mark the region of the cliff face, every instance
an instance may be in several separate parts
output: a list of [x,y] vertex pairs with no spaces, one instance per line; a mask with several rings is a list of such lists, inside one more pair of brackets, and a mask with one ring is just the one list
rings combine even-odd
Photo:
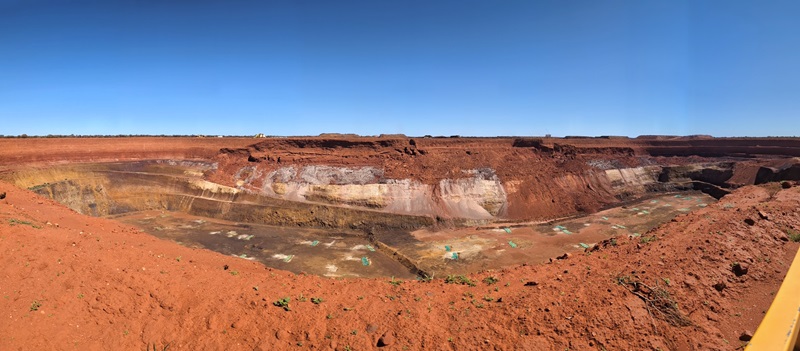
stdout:
[[[487,220],[510,219],[510,220],[544,219],[592,211],[656,191],[706,188],[697,184],[708,183],[715,187],[731,187],[727,182],[736,176],[737,165],[744,163],[756,165],[762,157],[793,156],[800,144],[794,139],[771,139],[642,138],[354,138],[355,139],[298,138],[269,139],[244,148],[225,149],[214,160],[221,166],[208,179],[268,196],[300,202],[321,202],[373,209],[391,213]],[[754,184],[755,176],[737,176],[745,181],[737,185]],[[737,167],[742,172],[749,172],[747,167]]]

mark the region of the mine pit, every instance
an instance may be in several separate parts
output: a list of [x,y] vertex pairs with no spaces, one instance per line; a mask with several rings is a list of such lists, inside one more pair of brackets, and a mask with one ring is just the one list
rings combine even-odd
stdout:
[[[442,181],[437,193],[457,198],[439,207],[463,217],[453,216],[445,223],[432,209],[437,202],[423,199],[431,194],[422,184],[393,180],[371,181],[382,174],[373,167],[341,168],[326,166],[282,168],[262,176],[270,182],[261,193],[246,189],[245,183],[252,183],[254,170],[245,166],[237,172],[234,187],[205,180],[219,167],[213,162],[177,160],[149,160],[143,161],[60,165],[15,172],[10,180],[86,215],[111,218],[140,228],[151,235],[187,246],[212,250],[241,259],[258,261],[269,267],[330,277],[394,277],[408,279],[464,274],[515,265],[544,263],[566,252],[582,251],[601,241],[619,236],[639,237],[648,241],[647,231],[677,216],[702,208],[715,201],[714,197],[686,186],[686,182],[670,183],[669,176],[659,175],[661,183],[647,179],[656,174],[644,168],[603,171],[612,177],[622,178],[621,184],[639,187],[643,184],[660,191],[647,190],[596,213],[579,213],[554,219],[533,221],[505,220],[495,217],[507,203],[506,191],[490,168],[462,172],[463,178]],[[276,188],[292,188],[295,193],[282,198],[275,193]],[[395,201],[395,210],[383,210],[377,205]],[[381,192],[383,186],[399,188]],[[322,178],[325,184],[312,184]],[[393,198],[380,197],[392,192]]]

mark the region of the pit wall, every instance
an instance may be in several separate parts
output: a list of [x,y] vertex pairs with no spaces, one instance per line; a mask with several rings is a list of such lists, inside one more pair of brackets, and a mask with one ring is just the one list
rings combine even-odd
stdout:
[[507,206],[507,196],[502,182],[492,169],[471,170],[463,172],[463,178],[443,179],[436,184],[425,184],[409,179],[385,179],[383,170],[373,167],[339,167],[319,165],[298,166],[283,167],[269,172],[262,172],[251,166],[245,167],[236,172],[235,183],[240,189],[253,191],[261,195],[285,200],[312,203],[320,203],[358,207],[396,214],[438,216],[452,218],[487,220],[502,216]]
[[[460,178],[441,179],[433,184],[426,184],[410,179],[387,179],[381,169],[374,167],[340,167],[315,165],[282,167],[271,171],[261,170],[258,166],[248,165],[235,172],[235,183],[238,189],[249,191],[268,197],[300,202],[342,205],[398,214],[432,216],[476,220],[495,220],[509,218],[509,211],[525,212],[533,208],[539,213],[545,213],[545,217],[555,217],[573,214],[563,212],[565,202],[580,212],[592,212],[607,204],[638,197],[650,192],[671,190],[658,181],[664,167],[653,166],[589,171],[546,178],[519,177],[502,181],[493,169],[485,168],[462,171]],[[522,214],[513,217],[526,217]]]
[[3,175],[5,179],[66,205],[79,213],[95,216],[110,216],[145,210],[164,210],[232,221],[273,225],[349,229],[363,231],[379,230],[383,228],[412,230],[435,224],[432,217],[401,215],[331,205],[304,203],[267,197],[214,183],[192,176],[198,169],[185,169],[181,171],[158,169],[159,173],[144,171],[121,171],[116,169],[119,165],[95,165],[52,167],[46,170],[30,170]]
[[[648,193],[691,188],[686,182],[695,178],[722,183],[733,164],[722,164],[669,167],[653,166],[590,170],[551,177],[519,177],[503,181],[490,167],[461,171],[459,177],[442,179],[432,185],[409,179],[388,179],[380,167],[341,167],[324,165],[288,166],[266,171],[254,166],[241,167],[235,174],[235,186],[227,186],[205,180],[205,175],[217,169],[213,163],[164,160],[159,161],[56,166],[43,169],[29,169],[3,175],[8,180],[62,203],[79,212],[94,216],[108,216],[143,210],[166,210],[234,221],[286,226],[300,226],[362,230],[386,229],[414,229],[448,220],[455,224],[479,224],[512,218],[537,218],[556,218],[583,212],[593,212],[604,206],[638,198]],[[516,210],[517,216],[508,215]]]

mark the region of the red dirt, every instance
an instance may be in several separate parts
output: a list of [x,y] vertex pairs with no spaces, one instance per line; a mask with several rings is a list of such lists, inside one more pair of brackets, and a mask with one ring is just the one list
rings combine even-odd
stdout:
[[[784,229],[800,229],[800,187],[782,190],[776,185],[743,187],[713,206],[685,215],[645,235],[658,237],[652,242],[623,238],[589,254],[580,254],[545,265],[516,267],[471,276],[478,286],[452,285],[437,279],[431,282],[404,281],[396,286],[385,279],[356,279],[336,280],[282,272],[254,263],[157,239],[111,220],[83,216],[31,193],[0,182],[0,191],[8,194],[0,203],[0,311],[0,343],[4,350],[84,350],[141,349],[147,345],[170,346],[169,350],[227,349],[231,350],[330,349],[372,350],[382,335],[391,334],[389,349],[490,349],[505,350],[622,349],[731,350],[741,345],[737,338],[743,330],[755,330],[799,245],[787,241]],[[673,326],[617,281],[623,277],[666,288],[691,326]],[[730,268],[735,261],[748,266],[748,273],[737,278]],[[282,297],[291,297],[290,312],[271,304]],[[492,286],[480,281],[491,275],[499,280]],[[726,284],[721,293],[713,288],[716,283]],[[309,300],[318,297],[325,301],[317,305]]]
[[[381,339],[390,344],[385,349],[608,350],[626,349],[733,350],[740,346],[739,334],[755,330],[787,270],[798,244],[789,241],[786,232],[800,230],[800,186],[782,190],[778,183],[738,188],[719,202],[676,219],[637,238],[620,237],[600,244],[598,249],[543,265],[513,267],[469,276],[477,286],[447,284],[439,278],[429,282],[407,281],[393,284],[387,279],[330,279],[269,269],[260,264],[158,239],[110,219],[83,216],[55,202],[0,181],[0,193],[8,193],[0,202],[0,350],[139,350],[148,346],[173,350],[207,350],[374,349]],[[248,163],[248,157],[260,158],[286,152],[296,158],[290,162],[383,166],[389,176],[409,176],[425,183],[472,168],[493,166],[501,178],[524,173],[532,183],[516,195],[535,205],[547,197],[549,179],[584,172],[587,159],[615,160],[628,167],[656,160],[677,165],[706,160],[719,156],[798,156],[798,139],[726,139],[653,137],[636,139],[543,139],[539,142],[504,138],[445,139],[415,137],[416,149],[432,150],[425,155],[390,146],[372,147],[373,138],[353,139],[368,142],[357,147],[312,149],[285,144],[292,139],[160,138],[78,139],[0,139],[0,163],[5,170],[58,163],[150,159],[199,159],[220,161],[220,170],[212,180],[230,182],[228,170]],[[521,207],[520,213],[548,216],[581,209],[589,211],[604,204],[601,198],[577,194],[563,203],[539,210]],[[643,286],[663,288],[677,304],[646,305],[643,299],[666,296]],[[745,184],[753,175],[753,167],[743,167],[738,180]],[[289,296],[291,311],[274,306],[273,302]],[[748,267],[745,275],[735,276],[733,263]],[[493,286],[481,281],[489,276],[498,279]],[[274,168],[267,158],[255,163]],[[317,305],[311,302],[312,297],[325,300]]]

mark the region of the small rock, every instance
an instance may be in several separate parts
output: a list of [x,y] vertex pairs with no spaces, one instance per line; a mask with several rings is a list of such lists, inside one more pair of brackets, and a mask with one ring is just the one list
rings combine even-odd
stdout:
[[749,330],[744,330],[739,337],[739,340],[744,341],[749,341],[751,340],[753,336],[753,332]]
[[529,281],[525,283],[524,286],[537,286],[538,284],[538,282],[534,281]]
[[767,220],[769,219],[768,215],[764,212],[760,210],[757,211],[757,212],[760,218],[765,219],[763,220]]
[[377,326],[376,326],[372,324],[368,324],[366,328],[366,332],[369,333],[373,333],[377,331]]
[[715,289],[720,292],[721,292],[726,288],[726,284],[724,282],[720,282],[713,285],[714,289]]
[[[792,187],[792,184],[789,182],[785,181],[780,183],[783,189],[788,189]],[[0,195],[0,199],[2,199],[2,197],[5,193],[1,194]]]
[[229,267],[227,264],[223,266],[224,271],[225,270],[228,270],[229,268]]
[[278,340],[285,340],[288,336],[288,332],[284,330],[278,330],[275,335]]
[[752,226],[756,223],[755,222],[754,220],[750,218],[747,218],[743,221],[748,225]]
[[748,273],[749,268],[747,264],[737,263],[739,262],[732,264],[732,270],[734,274],[738,277],[742,276]]
[[563,255],[556,257],[557,259],[562,260],[566,259],[572,256],[571,255],[570,253],[564,253]]
[[0,192],[0,199],[5,199],[6,197],[6,192],[2,192],[1,194]]
[[392,332],[391,331],[387,331],[378,339],[377,346],[379,347],[383,347],[391,345],[395,342],[395,338]]

